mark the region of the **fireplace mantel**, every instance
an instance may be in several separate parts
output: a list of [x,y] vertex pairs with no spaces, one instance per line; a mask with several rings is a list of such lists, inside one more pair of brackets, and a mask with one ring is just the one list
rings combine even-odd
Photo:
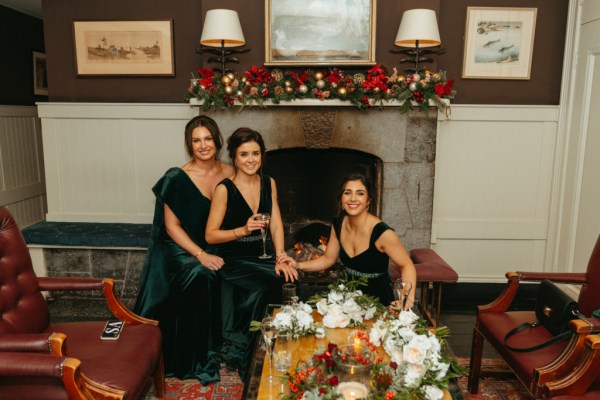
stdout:
[[[268,100],[263,103],[263,106],[270,107],[275,107],[280,106],[287,107],[312,107],[316,106],[323,107],[355,107],[352,103],[338,99],[321,100],[317,99],[298,99],[290,101],[284,101],[277,103]],[[402,104],[394,101],[389,102],[384,102],[381,104],[377,104],[371,108],[377,109],[380,105],[383,107],[398,107]],[[192,106],[203,106],[203,101],[193,98],[195,99],[190,99],[189,104]],[[450,100],[446,99],[441,99],[441,102],[446,106],[450,106]],[[430,100],[429,103],[430,107],[436,107],[436,104]],[[236,106],[242,106],[243,104],[236,100],[234,104]],[[415,108],[419,106],[414,100],[412,103]],[[259,107],[255,104],[250,105],[246,105],[246,107]]]

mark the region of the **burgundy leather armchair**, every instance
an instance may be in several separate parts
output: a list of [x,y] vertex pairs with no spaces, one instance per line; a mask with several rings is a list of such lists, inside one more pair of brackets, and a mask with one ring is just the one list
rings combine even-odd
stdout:
[[[574,334],[571,338],[531,352],[515,352],[508,349],[504,343],[505,334],[522,323],[536,321],[535,311],[508,311],[518,290],[520,282],[538,282],[544,279],[549,279],[555,282],[582,285],[578,300],[580,314],[591,316],[593,311],[600,308],[600,235],[591,256],[585,273],[507,272],[508,284],[498,298],[490,304],[479,306],[473,338],[468,387],[471,394],[476,394],[481,373],[482,348],[485,339],[495,349],[536,399],[554,398],[563,400],[570,399],[600,399],[600,325],[600,318],[584,318],[571,321],[570,327]],[[552,338],[552,334],[540,326],[523,332],[511,337],[511,345],[517,347],[530,347]]]
[[[37,277],[34,272],[28,250],[20,231],[7,209],[0,207],[0,399],[46,399],[137,399],[145,392],[153,376],[157,396],[162,397],[164,393],[164,374],[161,349],[161,335],[157,322],[136,315],[126,308],[114,294],[112,279],[77,278],[55,278]],[[100,340],[106,321],[73,322],[50,324],[49,312],[42,291],[62,291],[66,290],[95,290],[103,293],[115,318],[125,322],[119,340]]]

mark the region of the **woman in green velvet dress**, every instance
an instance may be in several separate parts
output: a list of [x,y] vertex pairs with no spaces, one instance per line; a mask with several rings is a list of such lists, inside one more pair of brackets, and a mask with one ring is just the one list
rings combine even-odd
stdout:
[[[219,252],[226,264],[217,273],[222,278],[223,357],[229,368],[238,371],[243,378],[246,374],[250,355],[253,336],[249,331],[249,325],[252,320],[262,320],[268,303],[278,301],[284,281],[294,281],[297,277],[297,271],[289,264],[293,261],[285,254],[283,225],[277,199],[276,182],[268,176],[260,173],[265,151],[263,139],[259,133],[248,128],[238,128],[228,140],[228,151],[236,172],[232,178],[223,180],[215,189],[209,217],[206,228],[206,239],[208,243],[218,244]],[[268,252],[272,255],[270,259],[259,258],[263,253],[263,243],[260,229],[266,229],[270,232],[273,248],[269,242]],[[270,222],[267,227],[267,223],[258,219],[264,213],[270,213]]]
[[152,189],[156,197],[156,201],[151,240],[141,279],[141,287],[134,310],[142,316],[158,320],[163,337],[163,355],[166,375],[182,379],[195,378],[205,384],[219,380],[219,349],[222,343],[220,309],[220,284],[217,272],[224,264],[223,259],[213,254],[205,242],[204,234],[214,188],[219,181],[233,174],[233,167],[221,162],[217,158],[223,142],[222,136],[216,123],[210,117],[198,116],[188,122],[185,129],[185,145],[191,160],[181,167],[169,169]]
[[333,221],[330,236],[325,254],[319,258],[292,264],[298,269],[304,271],[319,271],[330,267],[339,259],[345,267],[345,274],[351,278],[367,277],[368,285],[360,288],[364,293],[378,298],[382,304],[389,305],[394,299],[391,287],[391,276],[389,270],[389,259],[393,261],[400,270],[404,281],[410,282],[412,289],[409,293],[408,298],[404,307],[409,310],[414,304],[416,277],[416,269],[398,237],[391,227],[369,212],[371,200],[372,186],[369,180],[363,174],[350,174],[343,179],[339,198],[342,211],[340,216]]

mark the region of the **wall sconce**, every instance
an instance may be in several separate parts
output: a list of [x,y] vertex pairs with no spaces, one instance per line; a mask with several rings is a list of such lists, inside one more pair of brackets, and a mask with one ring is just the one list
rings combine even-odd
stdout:
[[225,62],[232,62],[239,63],[239,59],[230,55],[244,53],[250,51],[249,47],[242,49],[233,47],[239,47],[245,45],[245,41],[237,11],[224,9],[215,9],[207,11],[200,40],[200,44],[211,48],[205,48],[201,47],[196,49],[196,53],[201,54],[208,52],[216,55],[216,57],[210,57],[206,62],[221,62],[221,68],[220,70],[222,75],[231,70],[225,67]]
[[443,54],[446,50],[442,48],[422,50],[423,47],[435,47],[441,44],[435,11],[427,9],[414,9],[404,11],[394,44],[400,47],[407,47],[411,49],[397,50],[389,50],[393,53],[401,53],[410,56],[399,61],[414,63],[414,71],[411,67],[405,72],[419,72],[419,62],[432,62],[433,60],[422,55],[435,54]]

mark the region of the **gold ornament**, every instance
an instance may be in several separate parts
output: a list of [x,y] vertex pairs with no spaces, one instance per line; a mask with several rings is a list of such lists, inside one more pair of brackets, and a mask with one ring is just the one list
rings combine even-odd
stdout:
[[234,86],[232,87],[236,88],[238,87],[240,83],[239,80],[235,79],[234,79],[231,86]]
[[236,93],[237,97],[241,99],[242,97],[243,99],[243,91],[239,90]]
[[323,73],[321,72],[316,72],[314,75],[315,78],[318,82],[318,80],[322,80],[323,78]]
[[409,89],[412,93],[413,92],[417,90],[417,83],[415,82],[411,82],[409,85]]
[[441,75],[438,73],[434,73],[432,76],[432,80],[435,82],[439,82],[441,79]]
[[362,84],[365,80],[366,79],[364,74],[360,73],[356,73],[358,74],[354,74],[353,79],[354,84],[357,85],[362,85]]
[[340,96],[345,96],[347,93],[347,91],[345,87],[341,87],[337,89],[339,90],[337,91]]
[[225,76],[228,76],[232,81],[235,80],[235,74],[231,72],[230,72]]
[[308,87],[306,85],[302,84],[303,85],[300,85],[298,89],[300,93],[304,94],[308,92]]
[[294,90],[293,87],[289,86],[286,86],[285,89],[286,92],[291,94]]
[[416,73],[413,76],[413,82],[418,82],[422,79],[421,78],[420,74]]
[[397,79],[397,81],[401,82],[405,82],[406,80],[406,76],[402,75],[400,75]]
[[316,82],[316,85],[318,89],[323,89],[325,86],[325,81],[321,79]]
[[291,87],[292,85],[292,83],[288,80],[287,79],[284,83],[285,86],[287,87]]
[[247,83],[247,79],[246,76],[244,76],[241,78],[241,82],[245,83],[246,81]]
[[280,69],[273,69],[271,72],[272,77],[278,82],[284,79],[284,74],[282,70]]
[[225,75],[221,78],[221,82],[225,85],[227,86],[231,84],[232,83],[232,79],[227,75]]
[[231,95],[233,92],[233,88],[230,86],[225,86],[224,88],[224,92],[229,95]]

